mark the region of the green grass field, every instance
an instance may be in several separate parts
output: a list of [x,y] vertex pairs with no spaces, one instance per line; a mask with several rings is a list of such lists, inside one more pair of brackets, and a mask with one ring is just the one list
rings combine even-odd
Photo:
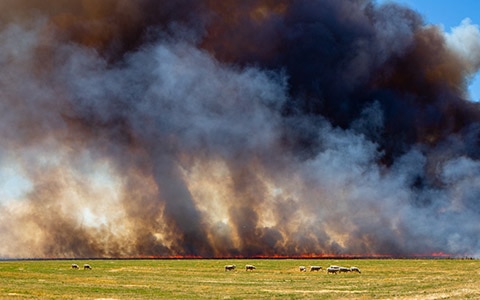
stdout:
[[[403,259],[316,260],[304,259],[261,259],[217,260],[213,259],[173,260],[162,260],[86,260],[4,261],[0,262],[0,299],[192,299],[369,299],[480,299],[480,260],[464,260],[442,259],[437,260]],[[360,268],[363,273],[328,274],[324,271],[316,272],[309,272],[308,267],[312,265],[321,265],[324,269],[330,265],[355,266]],[[236,264],[236,271],[224,271],[225,264]],[[254,264],[257,269],[253,271],[245,271],[244,264]],[[92,270],[86,270],[82,267],[85,262],[92,266]],[[76,270],[71,268],[71,263],[77,263],[81,268]],[[299,272],[300,264],[307,267],[307,272]]]

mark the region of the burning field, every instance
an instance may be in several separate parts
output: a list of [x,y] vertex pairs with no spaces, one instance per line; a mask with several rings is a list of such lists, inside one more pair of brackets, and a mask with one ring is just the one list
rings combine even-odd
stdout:
[[467,84],[480,67],[480,31],[467,19],[450,33],[425,23],[419,14],[406,7],[392,3],[381,5],[369,0],[247,0],[162,0],[47,0],[43,1],[5,0],[0,2],[0,114],[0,231],[2,238],[0,257],[101,257],[303,257],[328,255],[391,256],[445,255],[452,256],[480,256],[480,105],[469,100]]

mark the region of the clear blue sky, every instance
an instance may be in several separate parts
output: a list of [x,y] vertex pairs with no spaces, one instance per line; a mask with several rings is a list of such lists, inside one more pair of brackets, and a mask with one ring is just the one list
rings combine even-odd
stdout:
[[[468,18],[472,19],[472,24],[480,25],[480,0],[377,0],[377,3],[392,2],[403,4],[415,10],[423,16],[427,24],[432,24],[443,25],[445,31],[450,32],[452,27],[455,27],[459,25],[463,19]],[[480,75],[478,72],[469,88],[472,100],[480,101]]]

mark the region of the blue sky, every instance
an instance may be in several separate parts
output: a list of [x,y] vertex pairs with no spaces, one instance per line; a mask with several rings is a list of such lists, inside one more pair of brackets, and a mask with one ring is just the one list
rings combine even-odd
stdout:
[[[472,24],[480,25],[480,0],[377,0],[378,3],[393,2],[403,4],[415,10],[420,13],[428,24],[432,24],[443,25],[445,32],[450,32],[452,27],[455,27],[459,25],[463,19],[468,18],[472,19]],[[477,73],[469,88],[472,100],[480,101],[480,74]]]

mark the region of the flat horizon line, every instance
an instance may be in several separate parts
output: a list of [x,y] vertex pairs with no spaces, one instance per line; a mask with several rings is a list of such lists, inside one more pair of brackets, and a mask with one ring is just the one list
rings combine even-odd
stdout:
[[369,256],[359,255],[342,255],[338,256],[332,255],[323,255],[319,256],[252,256],[218,257],[181,256],[147,256],[125,257],[47,257],[41,258],[37,257],[25,258],[0,258],[0,261],[34,261],[57,260],[61,261],[74,260],[202,260],[200,259],[209,260],[231,260],[235,259],[239,260],[256,259],[294,259],[299,260],[303,259],[307,260],[311,259],[326,260],[333,259],[338,260],[359,259],[357,260],[366,259],[442,259],[471,260],[475,260],[479,258],[468,256],[447,256],[425,255],[398,256],[394,255],[389,256],[385,255],[380,256],[376,255]]

